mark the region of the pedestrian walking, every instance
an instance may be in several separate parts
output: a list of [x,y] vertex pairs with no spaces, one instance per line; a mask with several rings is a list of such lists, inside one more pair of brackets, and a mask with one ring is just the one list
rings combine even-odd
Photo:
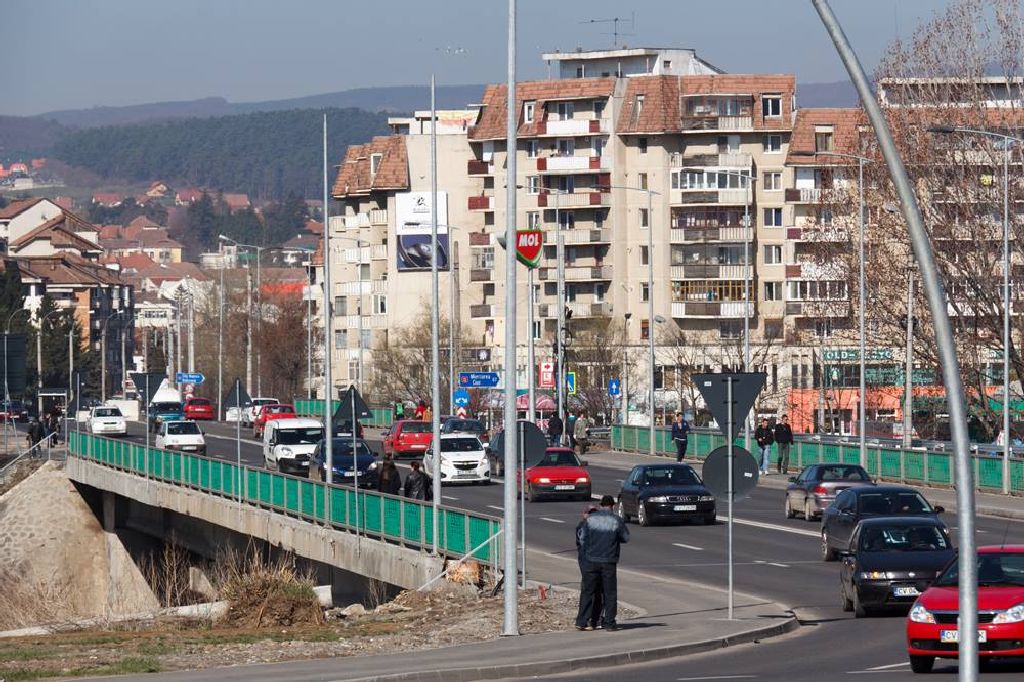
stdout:
[[774,433],[768,422],[767,418],[762,418],[760,425],[757,428],[754,435],[759,449],[760,458],[760,470],[763,475],[767,475],[769,471],[771,455],[771,447],[774,441]]
[[421,500],[432,500],[432,481],[430,477],[422,471],[420,462],[415,461],[410,464],[412,470],[405,480],[404,489],[404,494],[406,498]]
[[688,434],[690,427],[688,423],[684,418],[682,412],[677,412],[671,430],[671,437],[676,446],[676,462],[682,462],[687,452],[688,440]]
[[30,447],[36,446],[44,437],[44,429],[42,424],[38,418],[34,417],[28,429],[27,437]]
[[568,439],[570,448],[575,450],[576,444],[574,433],[575,422],[578,416],[571,412],[570,412],[567,418],[567,428],[565,429],[565,433]]
[[589,444],[589,437],[590,421],[587,415],[587,411],[584,409],[580,411],[578,416],[574,423],[573,428],[574,441],[579,447],[579,451],[580,457],[584,455]]
[[598,588],[604,593],[600,625],[605,630],[614,631],[619,629],[616,619],[617,611],[617,565],[620,555],[620,546],[629,541],[629,532],[622,519],[612,511],[616,501],[611,495],[601,497],[600,509],[588,515],[578,533],[577,537],[585,564],[583,568],[580,602],[575,627],[580,630],[587,630],[592,614],[597,615],[594,611],[594,603]]
[[[600,508],[596,506],[591,506],[584,512],[583,517],[576,527],[576,542],[578,558],[578,563],[582,580],[587,571],[587,562],[584,555],[583,546],[581,539],[581,532],[588,516],[595,512]],[[603,607],[603,591],[599,584],[595,592],[589,615],[587,616],[585,630],[592,630],[597,629],[600,625],[600,617]]]
[[420,400],[415,408],[413,418],[416,420],[423,420],[427,408],[424,400]]
[[393,460],[389,459],[383,462],[378,478],[378,492],[394,495],[399,495],[402,490],[402,483],[400,473]]
[[564,427],[562,420],[556,412],[548,419],[547,432],[551,446],[556,446],[560,445]]
[[426,406],[423,413],[422,419],[425,421],[432,422],[433,418],[433,414],[431,406]]
[[789,465],[790,451],[793,441],[793,435],[791,427],[788,420],[788,415],[783,414],[780,421],[775,427],[774,436],[778,451],[777,468],[778,473],[783,474],[787,474],[789,470]]

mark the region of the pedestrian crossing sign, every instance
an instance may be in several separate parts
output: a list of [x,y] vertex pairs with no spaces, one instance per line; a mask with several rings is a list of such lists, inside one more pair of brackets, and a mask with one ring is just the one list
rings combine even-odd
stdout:
[[565,372],[565,382],[566,390],[569,395],[575,395],[577,392],[576,372]]

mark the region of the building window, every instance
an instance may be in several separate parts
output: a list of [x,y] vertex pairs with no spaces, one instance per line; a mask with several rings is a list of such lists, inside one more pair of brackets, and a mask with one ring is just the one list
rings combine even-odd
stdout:
[[650,321],[647,319],[642,319],[640,322],[641,339],[646,340],[650,338]]
[[631,116],[632,121],[635,125],[642,113],[644,105],[644,100],[645,98],[643,94],[636,94],[634,101]]
[[532,123],[534,120],[535,105],[535,101],[525,101],[523,107],[524,107],[523,111],[524,123]]
[[640,284],[640,299],[643,304],[649,301],[649,296],[650,292],[648,283],[645,282]]
[[387,315],[387,294],[373,294],[372,305],[373,303],[373,314],[378,315]]
[[638,148],[640,154],[647,154],[648,150],[648,139],[645,137],[639,137],[638,140]]
[[573,156],[575,153],[575,140],[572,138],[567,138],[557,140],[557,156]]
[[382,154],[378,153],[374,153],[370,155],[370,171],[371,177],[376,175],[382,160]]
[[778,301],[782,300],[782,282],[774,281],[764,282],[764,301]]
[[648,173],[638,173],[638,184],[640,189],[647,190],[648,188]]
[[780,206],[776,208],[764,208],[763,211],[765,227],[782,227],[783,221],[783,210]]
[[347,330],[334,330],[335,349],[343,349],[347,348]]
[[605,218],[607,211],[597,210],[594,213],[594,224],[596,229],[602,229],[604,225]]
[[558,213],[558,225],[561,229],[566,230],[573,229],[575,218],[574,213],[570,211],[563,211]]
[[649,228],[649,214],[647,208],[641,208],[639,210],[640,228]]
[[833,336],[833,329],[832,320],[828,319],[815,320],[814,331],[814,335],[819,338],[829,338]]
[[585,70],[583,66],[581,65],[576,68],[576,78],[581,79],[585,77]]
[[347,298],[344,296],[335,296],[334,303],[334,317],[343,317],[347,315]]
[[782,150],[782,136],[775,134],[763,136],[763,151],[766,153],[780,153]]
[[371,277],[370,266],[369,264],[361,264],[359,267],[359,275],[360,281],[369,281]]
[[540,193],[541,189],[541,180],[540,176],[528,176],[526,180],[527,180],[527,190],[528,194],[535,195]]
[[671,70],[672,66],[672,61],[670,60],[663,60],[663,70],[667,71]]
[[541,229],[541,216],[539,211],[527,211],[527,229]]
[[782,115],[781,108],[781,96],[777,95],[767,95],[762,97],[762,115],[765,117],[779,117]]
[[371,347],[371,338],[372,330],[368,329],[363,329],[361,336],[361,349],[367,349]]
[[830,130],[822,130],[820,129],[815,131],[815,151],[820,152],[824,152],[833,151],[833,132]]
[[764,172],[763,175],[762,189],[765,191],[780,191],[783,189],[782,184],[782,173],[777,171],[773,171],[769,172]]
[[474,248],[471,253],[472,268],[477,269],[490,270],[494,268],[494,247],[484,247],[482,248]]
[[721,339],[726,340],[737,340],[741,338],[743,330],[742,321],[732,320],[722,321],[719,324],[719,334]]
[[599,119],[603,117],[603,112],[605,108],[605,100],[595,100],[593,103],[593,110],[594,118]]
[[574,118],[574,103],[571,101],[556,102],[556,110],[559,120],[569,120]]
[[531,139],[526,141],[526,150],[528,158],[537,158],[539,151],[539,141],[535,139]]
[[541,321],[534,321],[533,326],[533,339],[537,340],[541,339],[541,335],[542,325]]
[[358,382],[359,378],[359,366],[360,364],[358,358],[356,359],[350,359],[348,362],[348,377],[350,381]]
[[645,266],[648,264],[648,247],[645,245],[641,246],[639,251],[640,257],[640,265]]
[[782,263],[782,245],[766,245],[763,247],[764,263],[766,265],[774,265]]

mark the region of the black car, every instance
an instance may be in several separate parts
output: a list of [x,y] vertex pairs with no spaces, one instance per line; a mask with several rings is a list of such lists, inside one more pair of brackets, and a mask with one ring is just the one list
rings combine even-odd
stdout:
[[857,617],[863,617],[878,609],[899,606],[910,606],[942,570],[956,556],[946,527],[936,519],[924,517],[883,517],[863,520],[856,526],[847,549],[842,552],[840,596],[844,611],[854,611]]
[[[356,440],[356,455],[353,459],[353,442],[351,438],[333,438],[332,443],[332,456],[333,462],[332,479],[335,484],[350,484],[356,477],[358,471],[358,487],[377,488],[379,466],[373,452],[364,440]],[[321,440],[317,445],[310,459],[309,477],[318,480],[326,480],[325,461],[325,441]]]
[[791,477],[785,495],[785,518],[793,518],[799,513],[808,521],[813,521],[830,505],[840,491],[856,486],[870,486],[874,484],[867,472],[858,464],[820,463],[806,466],[797,477]]
[[617,512],[626,523],[634,516],[642,527],[658,521],[700,519],[706,524],[713,524],[716,519],[715,498],[707,489],[694,469],[689,464],[651,464],[635,466],[624,481],[618,497]]
[[869,487],[851,488],[839,493],[832,505],[822,513],[821,548],[823,561],[834,561],[839,551],[848,548],[854,528],[863,519],[875,517],[919,517],[935,519],[945,510],[940,506],[932,507],[918,491],[910,487],[895,485],[880,485]]

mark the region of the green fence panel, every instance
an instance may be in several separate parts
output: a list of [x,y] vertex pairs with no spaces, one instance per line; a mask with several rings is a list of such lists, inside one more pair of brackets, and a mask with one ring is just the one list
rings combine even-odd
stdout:
[[487,542],[493,533],[492,528],[493,522],[489,520],[474,517],[469,519],[469,551],[473,550],[472,557],[476,559],[489,562],[493,560],[494,556],[494,547],[495,543],[500,542],[500,537],[494,538],[491,542]]
[[358,494],[360,519],[361,527],[370,533],[377,534],[381,532],[383,527],[382,510],[377,496],[360,491]]
[[934,484],[950,484],[952,480],[951,473],[950,458],[944,453],[927,452],[928,472],[928,482]]
[[382,507],[381,532],[388,536],[398,538],[402,536],[402,500],[390,497],[382,497]]
[[290,512],[298,512],[298,480],[292,477],[278,476],[284,480],[284,508]]
[[1010,488],[1011,492],[1020,493],[1024,493],[1024,460],[1011,460],[1010,465]]
[[198,457],[189,455],[185,455],[183,459],[186,469],[186,481],[189,486],[199,486],[200,482],[200,462]]
[[326,484],[318,484],[314,487],[313,498],[313,516],[319,521],[326,519],[326,511],[325,507],[326,499],[326,492],[327,488]]
[[425,506],[409,501],[402,501],[402,508],[401,512],[403,516],[403,539],[415,543],[421,543],[424,536],[423,527],[425,521],[424,512]]
[[924,481],[924,461],[925,453],[911,450],[902,452],[904,460],[904,476],[906,481]]
[[305,479],[300,481],[300,507],[303,514],[311,517],[315,516],[315,500],[314,496],[316,487],[321,484]]
[[904,460],[902,451],[889,449],[874,449],[874,451],[869,453],[869,460],[876,452],[881,465],[880,472],[882,477],[896,480],[900,479],[901,473],[901,462]]
[[443,526],[444,550],[463,555],[473,548],[467,545],[468,541],[468,519],[466,514],[445,509],[441,509],[440,514],[439,525]]
[[975,456],[978,466],[977,472],[978,476],[976,485],[983,488],[988,488],[1002,490],[1002,457]]

